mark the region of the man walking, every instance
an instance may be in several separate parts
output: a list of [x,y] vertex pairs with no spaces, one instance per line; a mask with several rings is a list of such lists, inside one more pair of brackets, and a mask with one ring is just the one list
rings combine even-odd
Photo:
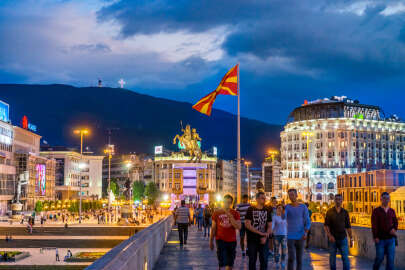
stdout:
[[55,249],[56,261],[60,261],[59,256],[58,248]]
[[214,248],[214,244],[213,239],[216,238],[217,256],[220,270],[223,269],[230,270],[233,268],[236,252],[236,230],[240,230],[241,226],[239,213],[231,208],[233,200],[232,195],[225,195],[223,202],[223,208],[215,211],[212,217],[212,224],[211,233],[209,241],[209,246],[212,251]]
[[272,225],[272,220],[271,213],[265,205],[266,198],[264,192],[258,192],[256,195],[256,199],[257,205],[249,207],[246,214],[245,220],[245,224],[247,231],[247,244],[249,260],[249,270],[255,270],[256,268],[257,255],[259,254],[260,268],[262,270],[267,270],[268,244],[267,239],[271,233]]
[[203,223],[203,207],[202,209],[201,204],[198,204],[198,208],[196,209],[197,215],[197,220],[198,230],[201,231],[202,231]]
[[236,208],[236,211],[238,211],[240,215],[241,224],[240,235],[240,246],[242,251],[242,255],[244,258],[246,254],[245,251],[245,241],[246,235],[245,218],[247,211],[250,206],[249,202],[248,204],[249,196],[246,194],[244,194],[242,198],[242,203],[238,204]]
[[324,228],[328,238],[329,248],[329,261],[331,270],[336,270],[336,254],[338,249],[340,251],[343,264],[343,270],[350,270],[350,264],[348,256],[348,242],[346,234],[348,234],[350,238],[350,241],[352,241],[352,233],[349,215],[347,211],[342,207],[342,194],[336,194],[334,199],[335,203],[335,206],[327,211],[324,226]]
[[210,206],[208,205],[206,205],[203,212],[204,220],[203,224],[204,226],[204,236],[205,238],[208,234],[208,238],[210,236],[210,232],[212,223],[212,210]]
[[386,270],[394,270],[395,248],[396,232],[398,228],[398,221],[394,210],[389,207],[390,197],[386,191],[381,194],[381,206],[374,209],[371,216],[373,239],[374,237],[376,252],[376,256],[373,267],[373,270],[378,270],[384,259],[385,254],[387,256],[386,265]]
[[181,200],[181,207],[180,207],[176,210],[175,221],[178,225],[179,239],[181,248],[184,244],[182,243],[187,244],[188,231],[188,227],[191,221],[190,220],[190,212],[189,208],[185,206],[185,200]]
[[296,270],[302,270],[302,261],[304,245],[311,223],[309,216],[307,207],[297,201],[297,189],[288,189],[288,195],[291,202],[285,208],[285,215],[287,222],[287,236],[288,258],[288,270],[294,270],[294,262],[296,261]]

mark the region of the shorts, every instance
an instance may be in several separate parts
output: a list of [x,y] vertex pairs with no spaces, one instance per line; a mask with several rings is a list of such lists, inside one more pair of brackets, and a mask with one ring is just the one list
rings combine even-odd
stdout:
[[246,233],[246,228],[244,223],[241,223],[240,236],[241,239],[244,238],[244,237]]
[[219,267],[223,267],[228,266],[233,267],[236,254],[236,245],[237,245],[236,241],[234,242],[228,242],[221,240],[216,240],[217,246],[217,254],[219,265]]

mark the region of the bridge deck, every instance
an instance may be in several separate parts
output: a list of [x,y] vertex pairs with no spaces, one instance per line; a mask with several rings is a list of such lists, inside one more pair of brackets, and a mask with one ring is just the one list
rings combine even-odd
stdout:
[[[181,249],[178,242],[178,234],[177,230],[172,230],[167,243],[166,243],[154,268],[154,270],[170,270],[174,269],[179,270],[194,270],[198,269],[211,270],[217,270],[218,268],[217,260],[215,251],[209,251],[208,239],[203,237],[203,233],[198,231],[194,226],[190,226],[189,233],[188,243]],[[304,270],[315,269],[329,269],[329,257],[326,251],[318,249],[310,249],[304,253]],[[364,270],[368,270],[372,269],[372,261],[351,256],[350,255],[351,269]],[[248,270],[248,257],[243,258],[241,255],[240,247],[238,246],[234,269],[241,270]],[[342,269],[340,257],[337,257],[337,269]],[[268,269],[275,269],[273,262],[269,261]]]

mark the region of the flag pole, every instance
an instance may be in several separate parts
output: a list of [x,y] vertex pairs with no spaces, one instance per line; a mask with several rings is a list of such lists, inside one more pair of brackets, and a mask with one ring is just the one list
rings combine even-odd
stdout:
[[238,74],[237,78],[238,86],[238,98],[237,127],[237,203],[241,203],[241,162],[240,135],[240,85],[239,66],[239,62],[238,64],[238,68],[237,72]]

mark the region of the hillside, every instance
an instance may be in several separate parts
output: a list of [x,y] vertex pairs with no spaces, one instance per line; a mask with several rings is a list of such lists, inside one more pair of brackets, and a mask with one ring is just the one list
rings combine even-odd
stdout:
[[[34,85],[0,84],[0,99],[10,104],[10,117],[13,124],[19,125],[23,115],[27,116],[30,122],[37,125],[39,134],[51,145],[75,146],[79,144],[79,138],[75,137],[72,131],[75,127],[86,126],[91,129],[91,135],[85,138],[85,144],[97,153],[101,153],[108,140],[107,128],[119,128],[112,132],[112,143],[117,145],[117,150],[122,153],[133,152],[140,152],[152,154],[155,145],[163,145],[168,148],[175,149],[171,143],[174,136],[180,132],[180,120],[185,124],[189,124],[197,129],[202,139],[202,149],[207,150],[214,146],[218,146],[219,156],[226,159],[236,158],[236,116],[220,110],[213,110],[212,117],[207,117],[197,112],[191,108],[191,104],[144,95],[125,89],[102,87],[86,87],[80,88],[67,85]],[[282,127],[278,125],[272,125],[262,122],[241,117],[241,134],[242,156],[252,160],[258,166],[263,158],[266,149],[270,147],[279,147],[279,133]]]

